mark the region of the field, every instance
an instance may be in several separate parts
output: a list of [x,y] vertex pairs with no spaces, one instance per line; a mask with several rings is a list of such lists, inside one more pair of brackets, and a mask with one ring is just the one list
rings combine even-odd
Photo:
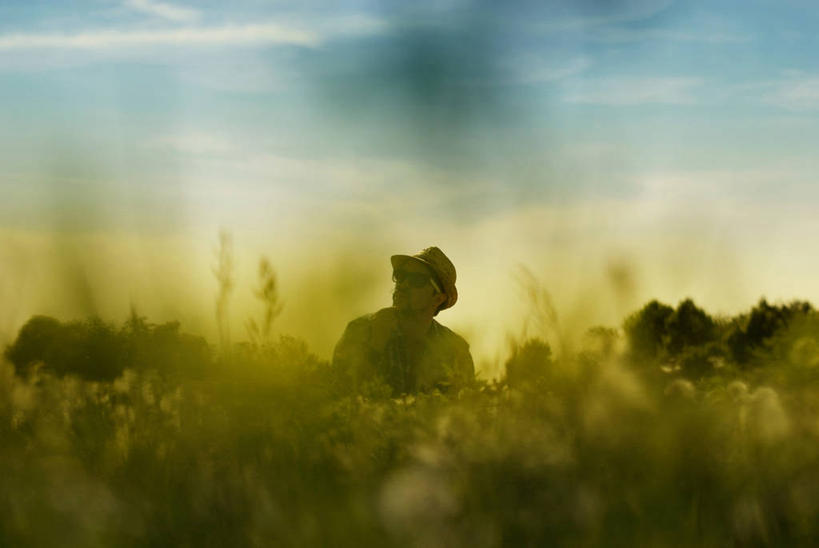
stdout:
[[220,348],[183,332],[178,324],[154,325],[135,315],[120,327],[94,319],[67,323],[41,317],[30,320],[7,350],[0,371],[0,467],[0,546],[223,546],[227,545],[348,546],[702,546],[811,545],[819,538],[819,315],[806,303],[772,305],[762,300],[747,313],[733,318],[713,318],[688,300],[674,308],[653,301],[626,319],[620,328],[592,328],[580,347],[557,352],[541,337],[511,344],[504,379],[481,381],[455,395],[427,394],[392,399],[377,383],[355,392],[297,338],[258,336],[251,342]]

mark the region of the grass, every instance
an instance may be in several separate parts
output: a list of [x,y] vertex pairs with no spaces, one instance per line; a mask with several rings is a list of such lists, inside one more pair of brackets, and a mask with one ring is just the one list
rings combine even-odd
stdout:
[[[768,345],[770,364],[747,369],[727,365],[697,380],[647,367],[614,344],[593,344],[575,355],[554,358],[543,341],[521,342],[511,358],[509,382],[479,382],[452,398],[432,393],[391,400],[378,385],[354,394],[302,342],[286,336],[264,344],[235,345],[228,361],[214,351],[207,367],[179,367],[180,348],[195,348],[199,360],[202,347],[177,332],[182,347],[174,346],[167,327],[144,324],[119,331],[147,346],[112,345],[113,352],[129,349],[131,358],[114,380],[92,380],[35,367],[18,376],[9,362],[0,365],[0,463],[6,474],[0,486],[0,544],[14,546],[221,546],[225,545],[360,546],[640,545],[645,546],[806,545],[819,537],[819,385],[816,372],[815,333],[800,324],[791,340],[783,336]],[[150,364],[177,364],[172,375]],[[157,329],[166,344],[157,351]]]

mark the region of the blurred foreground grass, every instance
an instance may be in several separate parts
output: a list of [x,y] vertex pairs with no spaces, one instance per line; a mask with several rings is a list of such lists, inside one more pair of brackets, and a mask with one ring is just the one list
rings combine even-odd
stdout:
[[[555,357],[542,339],[523,340],[513,346],[504,380],[480,382],[456,395],[427,394],[392,400],[375,384],[356,394],[299,340],[288,338],[233,346],[229,356],[219,356],[200,339],[181,334],[176,324],[154,326],[135,316],[119,330],[96,320],[66,324],[34,317],[8,351],[0,369],[0,546],[117,546],[142,545],[193,546],[257,545],[368,546],[630,545],[639,546],[811,545],[819,538],[819,353],[816,313],[804,306],[791,316],[762,302],[747,316],[707,321],[685,302],[671,312],[652,302],[625,322],[625,330],[592,329],[583,348]],[[759,336],[754,310],[774,320]]]

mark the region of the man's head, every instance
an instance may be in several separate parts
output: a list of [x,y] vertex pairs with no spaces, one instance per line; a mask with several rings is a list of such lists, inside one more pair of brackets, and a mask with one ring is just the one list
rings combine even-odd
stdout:
[[455,287],[456,272],[454,267],[447,257],[436,247],[430,247],[413,256],[403,255],[395,255],[391,257],[395,287],[393,295],[393,305],[400,311],[436,315],[441,310],[451,307],[457,301],[457,291]]

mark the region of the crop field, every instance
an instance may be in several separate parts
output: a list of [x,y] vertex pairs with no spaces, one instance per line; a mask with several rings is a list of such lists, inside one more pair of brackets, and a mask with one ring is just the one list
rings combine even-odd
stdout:
[[393,398],[376,382],[355,391],[297,338],[282,336],[219,348],[184,332],[177,323],[154,325],[135,314],[120,327],[94,319],[66,323],[40,316],[31,319],[7,348],[0,372],[0,466],[0,544],[7,546],[223,546],[228,545],[285,546],[702,546],[811,545],[819,533],[819,316],[808,303],[772,304],[762,301],[736,318],[713,318],[689,300],[674,308],[654,301],[628,317],[620,328],[592,328],[579,348],[556,354],[542,338],[512,342],[501,380],[480,381],[456,394],[435,393]]

